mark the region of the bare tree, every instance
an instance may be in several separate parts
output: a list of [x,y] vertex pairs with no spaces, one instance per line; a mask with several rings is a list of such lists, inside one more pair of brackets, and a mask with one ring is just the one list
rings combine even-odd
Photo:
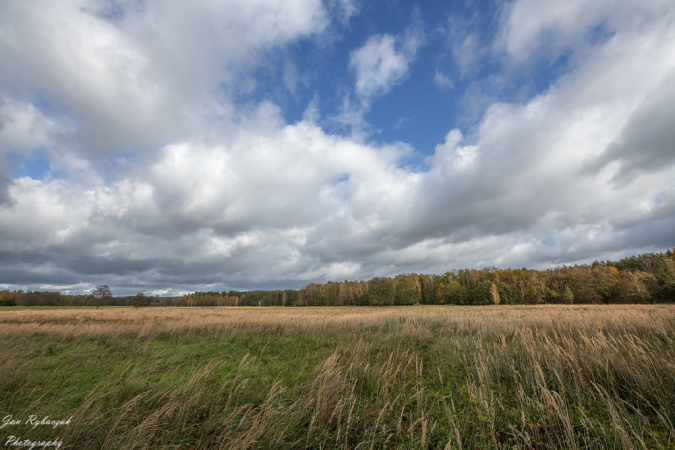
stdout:
[[104,304],[107,299],[114,297],[108,285],[99,285],[93,292],[94,299],[94,303],[97,309]]

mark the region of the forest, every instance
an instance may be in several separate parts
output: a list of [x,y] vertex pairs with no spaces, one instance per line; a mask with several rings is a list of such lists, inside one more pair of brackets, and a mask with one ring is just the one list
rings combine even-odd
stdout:
[[[343,281],[307,284],[303,289],[206,292],[195,292],[179,297],[145,297],[149,306],[372,306],[431,304],[435,305],[536,304],[592,304],[669,302],[675,300],[675,252],[669,250],[659,253],[648,253],[615,261],[597,261],[589,265],[562,266],[543,270],[490,268],[453,270],[440,275],[411,273],[390,277],[377,277],[367,281]],[[131,306],[139,296],[114,297],[110,295],[71,295],[45,291],[0,291],[0,306]]]

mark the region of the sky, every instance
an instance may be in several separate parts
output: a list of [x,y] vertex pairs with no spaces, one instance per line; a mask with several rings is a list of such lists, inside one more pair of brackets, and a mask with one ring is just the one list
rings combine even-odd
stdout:
[[311,282],[362,280],[405,273],[444,273],[453,269],[493,267],[542,269],[664,250],[675,246],[675,4],[670,0],[579,0],[448,1],[274,0],[5,0],[0,3],[0,289],[58,290],[64,293],[85,293],[104,283],[116,294],[178,295],[187,291],[299,288]]

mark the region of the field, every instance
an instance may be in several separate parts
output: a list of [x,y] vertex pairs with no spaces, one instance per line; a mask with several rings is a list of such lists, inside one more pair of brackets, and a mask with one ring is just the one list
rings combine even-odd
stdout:
[[[675,305],[529,306],[353,308],[220,308],[0,309],[0,445],[10,447],[8,439],[59,442],[62,449],[261,449],[482,448],[675,449]],[[36,424],[31,418],[55,420],[71,420],[67,423]]]

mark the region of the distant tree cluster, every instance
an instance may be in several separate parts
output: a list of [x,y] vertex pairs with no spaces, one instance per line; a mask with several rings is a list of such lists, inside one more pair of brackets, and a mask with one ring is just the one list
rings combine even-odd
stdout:
[[[77,295],[62,294],[58,292],[44,291],[25,291],[21,290],[11,291],[0,291],[0,306],[93,306],[97,308],[104,306],[126,306],[133,305],[133,300],[140,295],[144,298],[143,293],[133,297],[124,296],[120,297],[114,297],[108,285],[100,285],[93,290],[91,294]],[[144,305],[147,306],[147,300]]]
[[197,292],[195,293],[188,294],[183,297],[186,306],[239,306],[241,302],[240,297],[234,296],[230,296],[229,293],[207,292]]
[[280,290],[197,292],[178,297],[147,297],[142,293],[127,297],[113,297],[108,286],[101,285],[88,295],[66,295],[55,292],[27,291],[0,291],[0,306],[97,306],[110,305],[139,307],[144,306],[371,306],[433,304],[482,305],[486,304],[599,303],[635,303],[675,301],[675,254],[669,250],[664,253],[652,253],[629,257],[618,261],[597,261],[590,265],[563,266],[541,271],[525,269],[508,269],[486,268],[480,270],[468,269],[447,272],[442,275],[404,274],[393,277],[376,277],[369,281],[347,281],[309,284],[300,290]]
[[93,301],[93,296],[72,296],[60,294],[59,292],[41,291],[25,291],[21,290],[11,291],[0,291],[0,306],[94,306]]
[[369,281],[353,281],[331,282],[323,284],[312,283],[299,290],[243,291],[196,293],[183,297],[188,305],[206,305],[207,299],[230,299],[236,296],[240,301],[227,305],[254,306],[374,306],[422,304],[457,304],[461,305],[510,304],[637,303],[675,301],[675,254],[669,250],[664,253],[653,253],[630,257],[617,261],[597,261],[590,265],[563,266],[542,271],[524,269],[508,269],[486,268],[479,270],[469,269],[447,272],[443,275],[405,274],[394,277],[377,277]]

